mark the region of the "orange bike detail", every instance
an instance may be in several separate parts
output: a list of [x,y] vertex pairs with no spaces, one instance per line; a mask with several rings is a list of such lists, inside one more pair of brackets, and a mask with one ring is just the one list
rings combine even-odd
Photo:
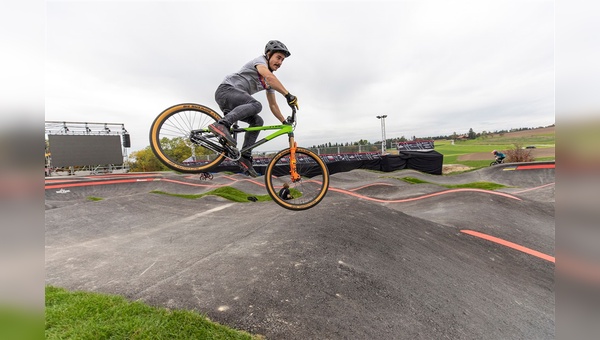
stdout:
[[292,183],[298,182],[301,178],[297,171],[297,161],[296,156],[297,144],[294,140],[290,141],[290,169],[291,179]]

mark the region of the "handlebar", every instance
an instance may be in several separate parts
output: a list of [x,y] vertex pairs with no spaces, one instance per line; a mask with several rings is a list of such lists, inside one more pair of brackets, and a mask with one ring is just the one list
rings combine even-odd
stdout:
[[287,117],[286,122],[287,122],[293,126],[295,127],[296,123],[296,111],[297,111],[295,107],[292,107],[292,115]]

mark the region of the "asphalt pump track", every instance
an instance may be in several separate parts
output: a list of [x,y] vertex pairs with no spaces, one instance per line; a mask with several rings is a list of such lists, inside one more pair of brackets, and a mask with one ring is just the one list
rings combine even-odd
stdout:
[[[215,174],[212,181],[200,180],[198,176],[169,173],[139,173],[45,178],[45,250],[46,284],[76,290],[114,294],[159,307],[194,310],[219,323],[274,339],[554,339],[554,242],[554,163],[503,164],[458,175],[434,176],[407,169],[388,173],[358,170],[332,175],[329,192],[323,201],[313,209],[297,212],[286,210],[271,202],[235,203],[216,196],[191,199],[155,194],[154,190],[180,194],[201,194],[221,186],[232,186],[251,195],[266,195],[262,176],[255,179],[237,174]],[[450,189],[442,185],[471,183],[484,180],[508,186],[494,191],[474,189]],[[430,183],[408,184],[401,177],[415,177]]]

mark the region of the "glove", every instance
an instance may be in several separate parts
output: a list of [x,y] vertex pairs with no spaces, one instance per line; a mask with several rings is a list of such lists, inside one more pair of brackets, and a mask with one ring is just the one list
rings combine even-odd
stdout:
[[281,124],[288,125],[292,125],[291,117],[287,117],[285,121]]
[[299,109],[297,97],[293,95],[288,92],[285,96],[286,99],[288,104],[291,108],[294,108]]

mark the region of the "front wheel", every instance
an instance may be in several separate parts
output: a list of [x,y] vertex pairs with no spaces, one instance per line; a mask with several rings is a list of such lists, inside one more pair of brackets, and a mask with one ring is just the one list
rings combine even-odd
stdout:
[[[315,206],[322,200],[327,192],[329,185],[329,175],[328,170],[325,164],[318,155],[307,149],[301,148],[297,148],[295,153],[297,162],[296,167],[301,179],[295,182],[291,182],[290,155],[290,149],[283,150],[274,156],[267,166],[265,174],[265,181],[267,190],[272,199],[279,205],[287,209],[294,210],[304,210]],[[292,198],[286,199],[279,196],[280,191],[287,182]]]
[[[209,125],[221,119],[220,115],[210,108],[196,104],[177,104],[165,110],[157,116],[151,126],[149,138],[151,149],[158,159],[170,169],[185,173],[197,173],[204,172],[224,161],[224,154],[206,147],[210,144],[201,145],[191,139],[192,131],[207,131]],[[218,137],[213,134],[205,132],[202,137],[215,145],[219,145]]]

